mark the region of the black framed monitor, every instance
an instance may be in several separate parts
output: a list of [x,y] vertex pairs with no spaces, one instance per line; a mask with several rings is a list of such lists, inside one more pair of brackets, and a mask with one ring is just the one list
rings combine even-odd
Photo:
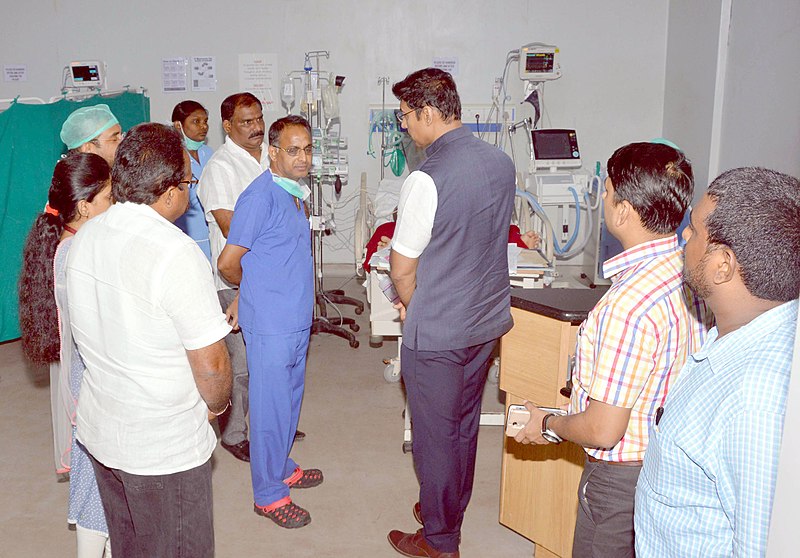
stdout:
[[576,131],[569,129],[540,129],[532,131],[532,136],[534,167],[538,169],[559,169],[580,168],[582,165]]

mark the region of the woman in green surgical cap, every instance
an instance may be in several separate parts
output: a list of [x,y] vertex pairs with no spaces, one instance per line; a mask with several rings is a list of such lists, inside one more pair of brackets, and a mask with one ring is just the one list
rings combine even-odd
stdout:
[[81,108],[70,114],[62,126],[60,137],[70,151],[93,153],[98,155],[105,159],[109,166],[112,166],[117,148],[123,137],[122,130],[117,119],[105,103]]
[[208,111],[199,103],[192,100],[187,100],[175,105],[172,114],[173,125],[182,135],[185,149],[189,152],[193,178],[190,186],[190,205],[186,213],[175,221],[175,225],[195,240],[208,259],[211,260],[211,255],[208,228],[203,208],[197,194],[198,181],[201,176],[203,168],[212,155],[214,151],[204,143],[208,132]]

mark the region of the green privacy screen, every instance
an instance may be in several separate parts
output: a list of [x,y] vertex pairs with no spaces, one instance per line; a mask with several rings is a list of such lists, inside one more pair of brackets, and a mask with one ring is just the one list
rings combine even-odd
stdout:
[[17,282],[21,266],[23,246],[28,232],[36,216],[45,206],[54,167],[59,157],[66,149],[59,137],[61,125],[70,113],[78,108],[102,103],[107,104],[119,121],[124,132],[139,123],[150,121],[149,99],[144,94],[127,92],[115,97],[95,97],[79,102],[64,100],[45,105],[32,105],[16,103],[0,114],[0,342],[19,338]]

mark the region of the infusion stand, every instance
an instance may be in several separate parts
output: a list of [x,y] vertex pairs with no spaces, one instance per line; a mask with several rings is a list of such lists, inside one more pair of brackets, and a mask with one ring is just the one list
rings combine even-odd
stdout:
[[[315,300],[311,334],[328,333],[347,339],[351,348],[357,348],[359,343],[354,334],[359,328],[354,319],[341,315],[335,318],[327,318],[327,304],[350,304],[355,306],[355,314],[362,314],[364,307],[363,302],[347,296],[340,290],[325,291],[323,287],[323,273],[322,236],[326,230],[323,212],[322,177],[315,177],[312,171],[309,175],[309,184],[311,192],[309,200],[312,257],[313,263]],[[309,122],[315,120],[316,129],[320,130],[320,153],[323,147],[322,126],[322,103],[321,96],[317,96],[316,105],[316,119],[313,118],[311,107],[314,102],[312,88],[310,56],[316,56],[318,65],[319,56],[329,57],[328,51],[313,51],[307,53],[304,68],[307,79],[306,101],[309,114]],[[351,331],[346,330],[343,326],[348,326]]]

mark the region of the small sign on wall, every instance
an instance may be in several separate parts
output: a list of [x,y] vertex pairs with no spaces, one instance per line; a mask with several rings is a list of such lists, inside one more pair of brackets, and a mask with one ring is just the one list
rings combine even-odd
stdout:
[[205,91],[207,92],[216,91],[217,87],[216,70],[216,66],[215,57],[211,56],[192,56],[192,80],[191,87],[192,91]]
[[27,82],[27,65],[4,65],[4,82]]
[[447,72],[451,74],[455,79],[458,75],[458,66],[459,66],[457,57],[434,57],[433,62],[433,67]]
[[188,59],[184,57],[176,57],[172,58],[162,58],[162,93],[186,92],[188,89]]

